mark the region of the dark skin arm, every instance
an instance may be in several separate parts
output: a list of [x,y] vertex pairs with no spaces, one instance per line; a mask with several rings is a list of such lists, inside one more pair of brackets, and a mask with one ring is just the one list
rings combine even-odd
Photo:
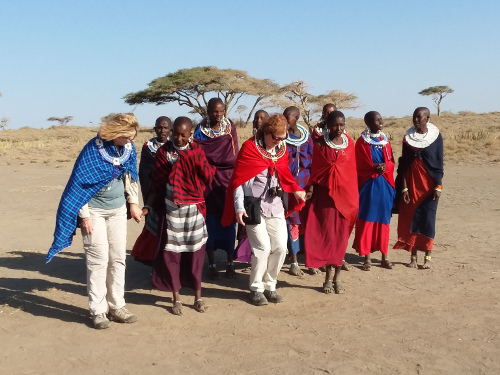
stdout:
[[[403,192],[402,191],[402,195],[403,201],[407,204],[411,203],[410,202],[410,200],[408,190],[407,190]],[[406,177],[403,177],[402,181],[403,185],[403,189],[405,189],[407,188],[407,184]]]

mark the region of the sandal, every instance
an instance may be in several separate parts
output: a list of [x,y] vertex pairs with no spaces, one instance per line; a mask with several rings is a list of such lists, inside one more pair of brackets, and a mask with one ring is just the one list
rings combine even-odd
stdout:
[[381,263],[381,267],[384,268],[389,269],[393,269],[394,266],[393,265],[389,260],[383,260]]
[[345,289],[342,285],[342,284],[338,282],[334,282],[336,283],[333,283],[333,288],[335,292],[335,294],[343,294],[345,293]]
[[333,286],[332,281],[328,281],[324,283],[323,284],[323,292],[326,294],[330,294],[335,291],[334,290]]
[[172,313],[175,315],[179,315],[179,316],[183,314],[182,309],[183,311],[183,306],[181,302],[182,301],[176,301],[173,306],[172,309]]
[[303,276],[303,271],[299,268],[298,263],[292,263],[289,271],[290,275],[297,276]]
[[208,310],[208,306],[206,305],[202,299],[199,299],[195,301],[194,305],[194,309],[198,312],[203,313],[207,311]]
[[363,266],[362,267],[361,266],[362,270],[366,271],[370,271],[371,267],[371,262],[367,261],[369,262],[364,262]]

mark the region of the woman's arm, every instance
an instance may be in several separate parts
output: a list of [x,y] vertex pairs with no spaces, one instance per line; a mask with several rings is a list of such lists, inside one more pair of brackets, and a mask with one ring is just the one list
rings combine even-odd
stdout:
[[143,214],[141,210],[139,209],[138,205],[139,201],[138,196],[138,190],[139,190],[137,182],[132,179],[130,173],[125,173],[123,179],[124,183],[124,187],[126,199],[129,204],[130,208],[130,212],[135,221],[139,223]]

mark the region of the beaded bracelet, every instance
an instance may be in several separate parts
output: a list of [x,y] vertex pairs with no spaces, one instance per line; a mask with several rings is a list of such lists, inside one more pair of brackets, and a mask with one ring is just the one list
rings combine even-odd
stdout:
[[401,192],[403,193],[408,191],[408,188],[404,188],[404,190],[403,188]]
[[435,189],[437,191],[441,192],[442,190],[442,185],[437,185]]

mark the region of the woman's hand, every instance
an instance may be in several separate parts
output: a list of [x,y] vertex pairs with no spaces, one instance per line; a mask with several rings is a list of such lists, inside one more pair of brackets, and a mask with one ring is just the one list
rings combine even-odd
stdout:
[[301,190],[297,191],[296,191],[293,193],[298,202],[302,201],[305,201],[306,199],[306,195],[305,191]]
[[83,218],[82,221],[81,228],[85,235],[90,235],[92,234],[93,224],[92,220],[89,216],[88,218]]
[[237,223],[243,226],[245,226],[245,224],[243,220],[243,217],[248,217],[246,211],[241,211],[237,213],[236,214],[236,219]]
[[442,192],[438,190],[434,190],[433,199],[435,201],[439,200],[441,193]]
[[377,172],[381,174],[385,172],[386,168],[386,164],[384,163],[374,163],[374,168]]
[[130,203],[130,213],[133,219],[138,223],[141,221],[141,217],[143,216],[143,213],[141,209],[139,209],[138,205],[133,203]]
[[410,200],[408,190],[407,190],[403,192],[402,191],[402,195],[403,201],[407,204],[411,203],[410,202]]

